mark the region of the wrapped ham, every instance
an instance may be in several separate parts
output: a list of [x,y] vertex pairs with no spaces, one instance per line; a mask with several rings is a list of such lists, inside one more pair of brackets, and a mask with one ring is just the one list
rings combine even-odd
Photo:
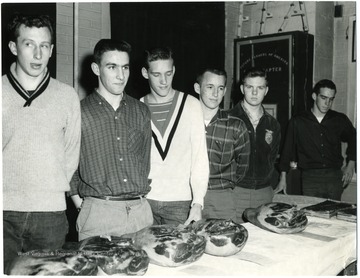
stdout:
[[175,267],[189,264],[199,259],[203,254],[205,250],[205,246],[206,242],[204,237],[184,228],[178,227],[174,225],[154,225],[143,229],[136,233],[130,235],[126,235],[126,237],[131,237],[133,244],[137,247],[146,251],[150,259],[150,263],[162,266]]
[[299,209],[294,205],[278,202],[271,202],[273,203],[268,203],[258,207],[259,208],[249,208],[244,211],[244,216],[253,224],[263,229],[277,233],[282,234],[288,234],[297,233],[302,231],[306,228],[308,221],[307,217],[304,211]]
[[52,251],[48,250],[35,250],[24,254],[23,254],[16,259],[9,274],[12,275],[32,275],[49,276],[53,275],[60,276],[70,276],[79,275],[83,276],[92,275],[96,275],[98,271],[96,261],[75,250],[56,250]]
[[204,236],[206,240],[206,244],[205,253],[212,255],[219,256],[228,256],[233,255],[239,252],[244,247],[248,237],[248,231],[241,225],[236,223],[231,220],[219,219],[205,219],[192,223],[190,227],[196,234]]
[[62,249],[53,251],[43,250],[38,250],[30,252],[19,257],[14,263],[10,275],[53,275],[70,276],[79,275],[83,276],[96,275],[144,275],[148,269],[149,259],[145,251],[137,248],[132,244],[130,240],[117,237],[102,237],[91,237],[80,242],[69,244]]
[[80,242],[79,246],[79,250],[94,260],[95,260],[98,267],[99,275],[144,275],[148,268],[149,262],[149,258],[145,251],[137,248],[133,245],[129,239],[125,239],[118,237],[110,236],[108,237],[90,237]]

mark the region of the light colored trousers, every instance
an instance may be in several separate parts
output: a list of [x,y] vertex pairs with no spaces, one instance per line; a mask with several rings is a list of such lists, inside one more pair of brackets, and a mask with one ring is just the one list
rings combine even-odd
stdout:
[[138,200],[124,201],[119,201],[103,200],[90,197],[86,197],[81,210],[77,219],[77,223],[76,224],[79,237],[79,241],[92,236],[120,236],[124,234],[136,232],[153,224],[153,215],[148,201],[144,198]]

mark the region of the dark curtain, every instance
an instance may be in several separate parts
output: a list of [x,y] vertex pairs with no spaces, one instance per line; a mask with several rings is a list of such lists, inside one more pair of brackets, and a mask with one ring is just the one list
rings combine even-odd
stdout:
[[[1,13],[2,35],[2,75],[7,73],[12,62],[15,61],[15,57],[10,51],[8,47],[9,38],[7,30],[7,25],[14,13],[18,13],[34,15],[41,15],[39,14],[49,15],[53,22],[54,34],[56,34],[56,3],[1,3]],[[53,54],[49,61],[48,67],[52,77],[56,78],[56,36],[54,36],[54,45]]]
[[130,43],[133,48],[131,64],[131,73],[127,88],[128,93],[139,99],[149,92],[148,82],[141,76],[141,69],[144,50],[154,46],[168,46],[172,48],[175,54],[176,71],[173,83],[174,88],[194,95],[193,84],[197,73],[200,68],[209,65],[224,68],[225,46],[225,2],[184,2],[176,3],[172,2],[134,3],[119,3],[110,3],[111,17],[111,34],[113,39],[123,39]]

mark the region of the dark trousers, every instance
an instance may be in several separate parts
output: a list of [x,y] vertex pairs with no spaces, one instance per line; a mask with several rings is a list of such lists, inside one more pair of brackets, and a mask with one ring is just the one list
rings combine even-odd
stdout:
[[222,219],[230,219],[236,222],[236,210],[234,194],[234,190],[230,188],[226,188],[228,189],[208,190],[204,199],[204,208],[201,216],[205,219],[209,218]]
[[189,216],[191,201],[160,201],[149,199],[148,200],[152,210],[154,221],[154,225],[173,224],[175,225],[184,224],[188,217]]
[[68,223],[65,211],[51,212],[27,212],[5,211],[3,213],[3,227],[4,266],[4,273],[9,274],[13,261],[23,252],[39,249],[47,249],[54,250],[62,247],[65,242],[65,238],[68,231]]
[[242,223],[246,220],[243,215],[245,209],[250,208],[256,208],[264,204],[272,202],[274,194],[274,190],[273,190],[272,186],[265,187],[257,190],[253,189],[244,188],[236,186],[233,191],[235,200],[236,212],[237,219],[236,220],[237,223]]
[[303,195],[323,198],[335,200],[341,200],[341,196],[343,192],[343,184],[342,180],[343,174],[340,169],[312,169],[308,170],[302,170],[302,181]]

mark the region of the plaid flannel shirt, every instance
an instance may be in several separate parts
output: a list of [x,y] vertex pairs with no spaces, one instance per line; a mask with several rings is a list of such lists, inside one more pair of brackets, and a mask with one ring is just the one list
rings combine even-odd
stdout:
[[239,183],[245,175],[248,167],[250,152],[250,141],[246,126],[243,121],[239,118],[231,116],[224,110],[219,110],[206,128],[206,136],[210,170],[210,174],[208,186],[208,190],[230,188],[234,188],[236,183]]

